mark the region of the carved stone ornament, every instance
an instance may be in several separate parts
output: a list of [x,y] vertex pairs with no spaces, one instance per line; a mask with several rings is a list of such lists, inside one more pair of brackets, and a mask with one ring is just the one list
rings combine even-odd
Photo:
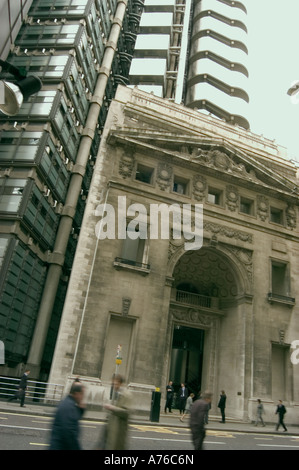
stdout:
[[231,168],[232,165],[231,160],[228,156],[227,154],[218,150],[213,150],[210,154],[214,165],[218,168],[223,170],[226,171]]
[[239,200],[239,196],[238,191],[234,186],[228,186],[226,190],[226,203],[230,211],[235,211],[238,205]]
[[295,227],[296,229],[296,223],[297,219],[296,214],[296,210],[295,206],[291,205],[289,205],[286,210],[286,218],[288,229],[289,227],[292,231]]
[[124,154],[121,158],[119,164],[119,174],[124,178],[131,177],[132,175],[133,170],[134,166],[134,157],[130,155]]
[[267,198],[263,196],[258,196],[257,199],[257,212],[262,221],[264,221],[268,218],[269,214],[269,202]]
[[173,171],[172,167],[166,163],[160,163],[158,167],[157,180],[157,182],[161,190],[164,190],[170,187],[172,179]]
[[131,303],[131,298],[124,297],[122,300],[122,314],[123,316],[127,316],[129,313],[129,311]]
[[203,200],[205,193],[207,185],[206,178],[198,174],[194,176],[193,183],[193,195],[194,199],[199,201]]
[[205,314],[198,310],[193,309],[185,310],[181,309],[171,308],[170,311],[174,320],[181,321],[194,324],[199,325],[205,328],[210,328],[214,326],[214,323],[215,319],[210,315]]
[[285,331],[282,329],[280,329],[279,332],[279,341],[280,343],[284,343],[285,335]]

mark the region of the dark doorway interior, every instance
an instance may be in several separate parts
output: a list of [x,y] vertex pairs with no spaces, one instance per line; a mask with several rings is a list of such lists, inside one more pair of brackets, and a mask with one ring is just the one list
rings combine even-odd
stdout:
[[189,393],[193,392],[196,396],[201,390],[202,368],[204,340],[204,330],[177,325],[175,325],[173,335],[171,362],[169,379],[173,381],[174,388],[177,395],[181,383],[184,383],[188,389]]

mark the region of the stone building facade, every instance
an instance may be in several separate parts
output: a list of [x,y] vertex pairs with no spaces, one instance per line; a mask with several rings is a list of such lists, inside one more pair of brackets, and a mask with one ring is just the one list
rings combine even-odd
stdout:
[[[295,167],[286,159],[282,149],[272,142],[243,129],[138,90],[119,86],[115,99],[111,103],[92,179],[50,375],[49,382],[63,384],[67,389],[75,376],[79,375],[88,387],[88,403],[100,406],[109,395],[112,374],[117,371],[123,374],[134,396],[135,410],[148,412],[152,393],[157,387],[161,389],[163,402],[166,383],[172,379],[177,392],[180,383],[185,382],[190,391],[211,390],[214,396],[212,412],[217,412],[218,395],[223,388],[227,395],[227,415],[246,420],[254,417],[256,399],[261,398],[273,419],[277,400],[282,399],[289,407],[288,422],[297,422],[299,414],[299,376],[293,346],[299,338],[298,303],[299,289],[297,280],[299,275],[298,178]],[[180,210],[191,209],[192,215],[189,230],[178,235],[177,226],[169,213],[169,236],[150,237],[158,219],[152,217],[152,208],[173,208],[173,204]],[[186,250],[186,242],[195,231],[196,209],[202,207],[202,244],[200,248]]]

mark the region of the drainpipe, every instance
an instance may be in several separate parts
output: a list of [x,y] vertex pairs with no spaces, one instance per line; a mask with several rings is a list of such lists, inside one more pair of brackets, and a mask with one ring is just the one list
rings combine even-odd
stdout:
[[128,2],[128,0],[118,0],[115,14],[102,62],[85,125],[77,154],[77,158],[72,173],[64,207],[61,216],[53,251],[50,258],[50,263],[43,292],[27,363],[33,377],[38,378],[44,349],[53,308],[58,286],[62,271],[67,246],[72,227],[82,183],[90,153],[90,150],[97,126],[99,115],[105,94],[105,91],[111,70],[112,64]]

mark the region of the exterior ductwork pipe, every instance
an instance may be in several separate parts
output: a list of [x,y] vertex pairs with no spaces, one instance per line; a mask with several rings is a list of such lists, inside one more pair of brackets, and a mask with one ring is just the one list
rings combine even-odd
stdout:
[[249,124],[246,118],[249,99],[246,89],[248,84],[247,56],[248,52],[247,48],[246,7],[240,2],[235,2],[227,0],[195,0],[192,18],[192,28],[189,61],[188,77],[186,91],[186,106],[207,111],[226,121],[248,129]]

